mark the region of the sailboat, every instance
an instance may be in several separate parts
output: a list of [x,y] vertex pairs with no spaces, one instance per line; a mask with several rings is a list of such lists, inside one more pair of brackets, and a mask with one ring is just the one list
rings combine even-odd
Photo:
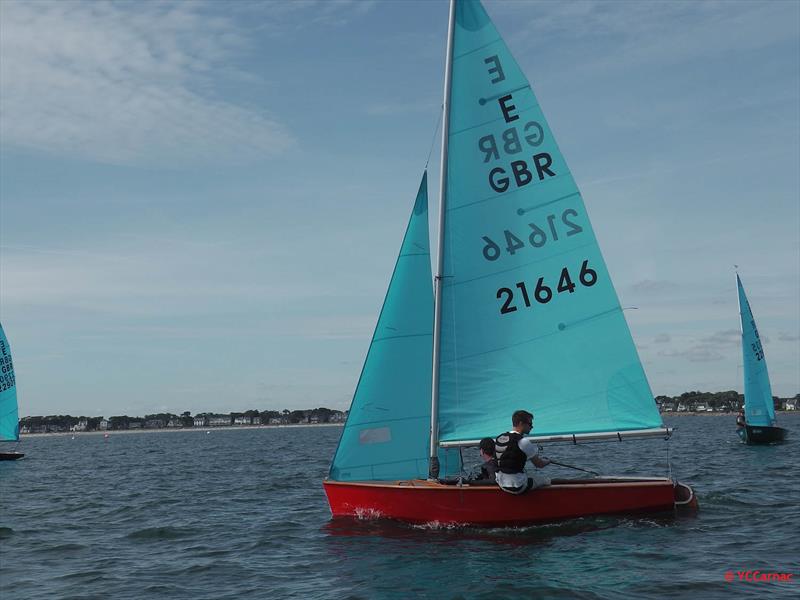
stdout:
[[577,442],[671,435],[662,422],[580,194],[528,82],[478,0],[450,0],[443,112],[437,273],[432,278],[428,224],[427,174],[423,175],[406,232],[330,472],[323,484],[333,517],[379,517],[409,522],[485,526],[515,526],[591,515],[669,511],[698,504],[691,488],[667,477],[554,479],[550,485],[516,497],[493,485],[474,485],[462,477],[462,450],[510,429],[512,412],[522,408],[535,413],[534,442]]
[[[9,344],[1,324],[0,325],[0,442],[19,442],[19,424],[15,377]],[[23,457],[24,453],[13,451],[0,451],[0,460],[16,460]]]
[[741,329],[744,376],[744,388],[745,404],[744,409],[745,423],[736,429],[740,437],[746,444],[765,444],[783,441],[786,436],[786,430],[777,426],[770,383],[764,351],[749,302],[746,295],[738,272],[736,276]]

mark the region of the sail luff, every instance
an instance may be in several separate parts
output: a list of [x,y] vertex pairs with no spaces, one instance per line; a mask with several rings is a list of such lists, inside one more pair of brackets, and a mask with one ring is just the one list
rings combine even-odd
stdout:
[[438,443],[438,403],[439,397],[441,330],[441,303],[444,261],[444,245],[448,149],[450,100],[452,77],[452,64],[456,0],[450,0],[449,12],[448,35],[445,66],[445,78],[442,110],[443,116],[439,201],[437,269],[435,274],[434,297],[434,321],[432,367],[432,377],[429,478],[435,479],[439,476]]

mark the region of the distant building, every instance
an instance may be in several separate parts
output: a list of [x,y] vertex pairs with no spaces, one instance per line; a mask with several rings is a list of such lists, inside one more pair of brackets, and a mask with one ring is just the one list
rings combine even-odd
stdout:
[[161,419],[150,419],[146,421],[144,426],[147,428],[163,428],[164,426],[164,421]]
[[138,421],[130,421],[128,425],[128,429],[137,429],[142,428],[142,422]]
[[234,425],[250,425],[251,423],[251,418],[247,416],[241,415],[242,416],[237,416],[234,420]]
[[346,414],[339,411],[331,413],[329,420],[330,423],[343,423],[346,419]]
[[88,423],[87,419],[80,419],[77,424],[72,426],[72,431],[79,432],[84,432],[86,431],[88,427]]
[[230,426],[231,422],[230,416],[215,415],[209,418],[209,426],[215,427],[220,426]]
[[193,421],[194,427],[205,427],[207,423],[206,422],[206,417],[200,416],[196,416]]
[[183,425],[183,421],[181,419],[177,417],[173,417],[168,421],[167,426],[169,428],[181,428],[185,425]]
[[789,399],[791,400],[786,400],[784,403],[783,409],[788,411],[792,411],[797,410],[797,400],[795,399]]
[[98,429],[101,430],[107,430],[109,427],[109,422],[108,420],[104,418],[99,422]]
[[261,417],[259,416],[254,416],[252,419],[252,425],[261,425]]

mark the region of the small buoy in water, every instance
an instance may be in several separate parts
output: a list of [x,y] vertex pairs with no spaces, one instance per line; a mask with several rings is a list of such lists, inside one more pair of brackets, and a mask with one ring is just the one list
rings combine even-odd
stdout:
[[210,434],[210,431],[206,431],[206,434]]
[[74,434],[73,436],[72,434],[71,439],[74,440],[75,438]]
[[106,432],[104,435],[104,439],[105,438],[107,439],[109,436],[108,432],[107,434]]

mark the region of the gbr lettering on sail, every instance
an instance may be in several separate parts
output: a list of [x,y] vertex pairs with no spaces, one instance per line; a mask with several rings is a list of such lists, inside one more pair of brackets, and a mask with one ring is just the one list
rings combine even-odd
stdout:
[[[493,134],[485,135],[478,140],[478,148],[483,154],[484,164],[500,160],[504,161],[501,165],[495,166],[488,172],[488,184],[496,193],[504,193],[512,187],[521,188],[532,182],[535,178],[539,181],[556,175],[551,168],[553,158],[546,152],[536,152],[544,139],[544,132],[542,127],[537,121],[533,120],[522,123],[514,105],[513,93],[508,93],[495,99],[504,120],[509,126],[497,137]],[[484,59],[491,84],[498,84],[506,79],[498,56],[494,55]],[[492,100],[483,98],[479,100],[482,105]]]

